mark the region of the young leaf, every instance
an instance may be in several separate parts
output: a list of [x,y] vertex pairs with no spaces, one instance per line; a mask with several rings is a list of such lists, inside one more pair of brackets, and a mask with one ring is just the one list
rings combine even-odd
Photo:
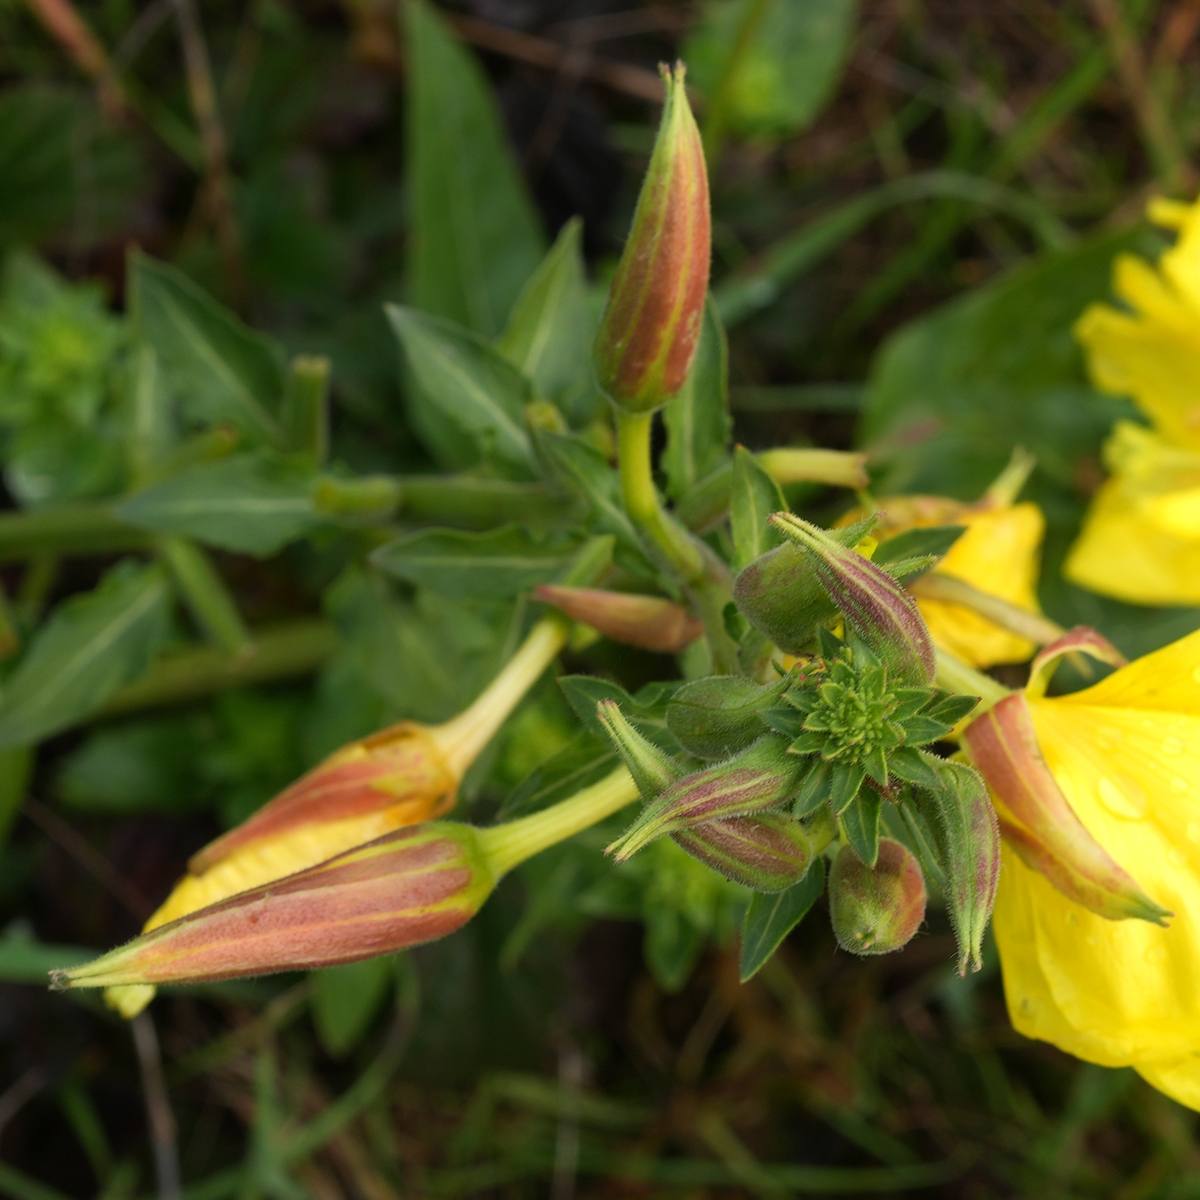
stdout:
[[667,494],[677,500],[694,485],[718,467],[726,457],[726,447],[731,427],[728,405],[728,358],[725,334],[714,304],[710,299],[706,304],[702,329],[690,375],[682,390],[662,411],[668,439],[661,463],[667,475]]
[[195,423],[231,422],[247,437],[273,445],[281,444],[282,432],[277,419],[284,389],[283,353],[275,343],[245,326],[234,314],[224,308],[180,271],[134,250],[130,254],[127,268],[131,312],[137,339],[154,350],[165,393],[178,402],[184,415]]
[[496,461],[518,477],[529,478],[534,466],[532,446],[524,425],[523,408],[533,397],[528,380],[505,358],[481,338],[448,321],[406,307],[386,305],[387,316],[403,348],[410,375],[409,416],[417,432],[434,457],[446,468],[467,468],[485,459]]
[[840,816],[841,825],[847,839],[863,864],[873,868],[878,857],[880,812],[881,799],[878,792],[870,788],[863,788]]
[[784,892],[773,894],[756,893],[750,901],[743,924],[740,969],[741,982],[746,982],[770,959],[784,939],[809,911],[824,889],[825,883],[824,859],[818,858],[803,879]]
[[602,741],[587,730],[581,730],[560,750],[533,770],[516,788],[503,803],[496,819],[506,820],[540,811],[599,781],[614,769],[618,760],[610,742]]
[[72,597],[58,606],[35,637],[0,695],[0,748],[31,743],[71,726],[96,710],[122,685],[141,674],[168,634],[169,588],[160,567],[140,567],[127,560],[109,571],[94,592]]
[[594,321],[588,300],[585,269],[581,251],[582,221],[574,217],[563,229],[555,243],[520,294],[504,333],[496,340],[496,348],[531,381],[537,394],[556,402],[575,426],[589,417],[587,399],[601,399],[593,385],[590,355]]
[[928,556],[938,558],[943,557],[967,529],[961,525],[915,527],[881,541],[872,557],[872,561],[885,565]]
[[255,453],[196,465],[121,501],[113,512],[129,524],[161,532],[185,535],[210,545],[263,557],[274,554],[288,543],[302,537],[320,522],[311,498],[313,470]]
[[509,525],[497,530],[479,533],[440,529],[423,530],[383,545],[371,554],[371,562],[385,572],[432,591],[468,599],[487,600],[513,598],[557,577],[579,547],[573,543],[535,538],[525,526]]
[[778,484],[758,463],[752,454],[740,445],[734,452],[730,504],[730,515],[734,550],[733,567],[738,571],[786,540],[768,520],[772,513],[788,509]]
[[406,31],[408,184],[411,216],[410,298],[419,309],[457,322],[487,338],[499,334],[521,289],[542,258],[544,246],[535,213],[494,106],[491,91],[471,53],[464,49],[433,8],[422,0],[404,6]]

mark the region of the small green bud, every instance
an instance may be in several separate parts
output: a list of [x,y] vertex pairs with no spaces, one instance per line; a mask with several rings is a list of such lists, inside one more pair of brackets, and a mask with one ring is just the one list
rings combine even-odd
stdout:
[[760,893],[777,893],[785,890],[804,878],[813,860],[813,849],[805,832],[795,820],[772,813],[758,815],[724,818],[678,830],[672,836],[681,847],[699,861],[733,881]]
[[829,894],[832,926],[840,948],[858,955],[878,955],[900,949],[913,937],[924,918],[926,903],[925,881],[915,856],[897,840],[886,838],[880,840],[875,868],[867,867],[850,846],[841,846],[830,872]]
[[607,849],[621,862],[647,844],[668,833],[720,818],[755,814],[776,806],[790,798],[805,768],[804,759],[787,753],[787,740],[770,733],[732,759],[679,780],[662,793],[654,803],[646,808],[626,833]]
[[710,227],[708,183],[702,142],[687,100],[682,62],[672,73],[663,68],[666,98],[660,127],[625,248],[617,269],[595,343],[595,364],[599,383],[619,407],[636,414],[652,411],[676,395],[688,378],[699,339],[709,275]]
[[620,757],[636,783],[643,800],[651,802],[683,776],[684,772],[668,755],[640,734],[624,715],[616,701],[602,700],[597,703],[597,718],[612,741]]
[[797,545],[810,552],[819,581],[843,615],[846,623],[892,671],[894,677],[910,683],[930,683],[934,677],[935,659],[932,640],[912,596],[887,571],[874,564],[828,532],[789,513],[775,513],[770,522]]
[[776,684],[763,686],[737,676],[710,676],[686,684],[675,693],[666,710],[667,727],[689,754],[707,761],[722,760],[745,749],[765,733],[767,728],[759,714],[778,697],[786,685],[786,678]]

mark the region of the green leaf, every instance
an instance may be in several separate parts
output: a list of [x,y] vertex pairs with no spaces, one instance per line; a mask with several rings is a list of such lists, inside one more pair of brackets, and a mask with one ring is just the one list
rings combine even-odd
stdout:
[[540,811],[599,781],[618,766],[617,758],[608,739],[602,741],[588,730],[581,730],[569,743],[536,768],[513,790],[500,809],[498,818],[507,820]]
[[0,982],[33,984],[45,987],[48,983],[50,970],[78,965],[96,956],[96,950],[82,947],[55,945],[40,942],[21,925],[13,923],[0,938]]
[[715,306],[710,298],[706,304],[700,338],[691,372],[683,389],[662,411],[668,439],[661,461],[667,476],[667,494],[676,500],[726,460],[726,448],[731,428],[728,404],[728,357],[725,333]]
[[428,449],[444,468],[468,468],[486,459],[496,462],[522,478],[529,478],[534,466],[532,446],[524,425],[523,408],[533,397],[529,382],[506,358],[481,338],[448,321],[397,305],[386,305],[386,313],[403,348],[411,383],[408,408],[411,422]]
[[913,528],[881,541],[872,557],[872,561],[880,565],[929,556],[939,558],[945,555],[967,529],[961,525],[949,525]]
[[[858,5],[856,0],[761,0],[710,0],[682,55],[690,67],[689,78],[711,104],[721,92],[729,109],[726,115],[731,131],[744,138],[784,137],[806,129],[830,97],[842,73],[854,31]],[[747,46],[738,35],[745,27],[750,39]]]
[[623,714],[640,732],[661,749],[672,755],[681,753],[680,745],[668,728],[665,718],[666,707],[678,683],[656,690],[652,698],[647,699],[642,691],[634,698],[617,684],[590,675],[560,676],[557,681],[571,707],[589,734],[604,740],[605,744],[611,745],[608,735],[596,716],[597,704],[602,700],[612,700],[619,705]]
[[781,893],[771,894],[755,893],[750,901],[743,924],[740,966],[740,978],[743,983],[752,978],[772,956],[784,939],[807,914],[823,891],[825,884],[824,860],[818,858],[801,881]]
[[250,329],[179,270],[134,250],[127,264],[130,307],[137,338],[154,350],[163,388],[189,421],[201,424],[231,422],[247,437],[274,445],[281,444],[282,433],[277,419],[284,390],[284,356],[277,344]]
[[191,467],[118,503],[113,512],[129,524],[152,530],[189,536],[207,544],[260,557],[268,556],[312,530],[321,521],[310,496],[315,476],[312,467],[278,460],[262,454],[248,454]]
[[58,606],[35,636],[0,695],[0,748],[32,743],[75,724],[96,710],[123,684],[140,675],[168,636],[169,587],[159,567],[140,567],[127,560],[110,570],[93,592],[72,597]]
[[582,219],[574,218],[565,225],[554,245],[523,289],[513,309],[507,328],[496,342],[496,349],[530,380],[537,394],[556,402],[573,425],[585,424],[602,398],[594,385],[591,357],[594,326],[581,247]]
[[537,267],[545,248],[537,218],[494,106],[491,89],[470,52],[464,49],[433,8],[422,0],[405,4],[407,84],[407,182],[411,216],[410,299],[417,308],[457,322],[487,338],[499,334],[523,285]]
[[536,434],[538,450],[562,486],[585,501],[591,509],[591,525],[594,532],[613,534],[618,542],[617,559],[628,569],[646,578],[657,579],[657,573],[642,550],[640,540],[625,511],[621,500],[619,475],[609,465],[599,450],[576,436],[540,430]]
[[873,788],[863,788],[841,814],[840,823],[848,842],[866,866],[874,868],[878,855],[881,797]]
[[857,764],[834,763],[831,768],[830,787],[830,805],[835,815],[840,815],[859,793],[865,774],[864,769]]
[[371,562],[385,572],[436,592],[468,599],[489,600],[515,597],[557,577],[579,547],[573,543],[537,538],[524,526],[510,525],[493,531],[478,533],[438,529],[425,530],[403,537],[378,548],[371,556]]
[[394,956],[386,955],[311,972],[314,985],[312,1000],[312,1017],[322,1046],[334,1058],[343,1058],[359,1044],[386,999],[394,974]]
[[734,547],[733,567],[739,571],[760,556],[787,540],[768,521],[770,514],[789,509],[778,484],[758,463],[754,456],[741,445],[734,450],[730,506],[731,527]]
[[815,757],[811,762],[807,773],[800,784],[793,805],[793,815],[798,819],[810,814],[832,797],[832,764]]

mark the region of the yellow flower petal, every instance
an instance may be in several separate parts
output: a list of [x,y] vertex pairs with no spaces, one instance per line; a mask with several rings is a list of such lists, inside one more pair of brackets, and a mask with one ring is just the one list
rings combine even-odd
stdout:
[[[965,524],[968,528],[937,566],[937,573],[950,575],[1033,613],[1039,611],[1035,592],[1040,548],[1045,520],[1036,504],[1022,504],[959,514],[953,522]],[[1029,660],[1035,650],[1033,643],[1003,629],[963,606],[940,601],[918,600],[918,605],[927,623],[935,644],[972,666],[981,668],[997,664]]]
[[1133,1064],[1138,1073],[1152,1086],[1186,1107],[1200,1111],[1200,1052],[1195,1052],[1179,1058]]
[[994,920],[1010,1014],[1016,1028],[1089,1061],[1110,1065],[1133,1065],[1183,1103],[1200,1102],[1200,1091],[1188,1082],[1192,1054],[1200,1048],[1200,632],[1141,659],[1081,693],[1029,702],[1040,748],[1071,806],[1098,843],[1158,902],[1174,912],[1167,929],[1141,921],[1107,921],[1069,901],[1009,852],[1005,856]]

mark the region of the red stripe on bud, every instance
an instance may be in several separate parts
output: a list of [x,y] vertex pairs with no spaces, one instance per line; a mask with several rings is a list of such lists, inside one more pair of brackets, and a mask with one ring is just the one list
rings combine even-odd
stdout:
[[689,827],[670,835],[682,848],[699,861],[733,881],[761,893],[777,893],[785,890],[803,879],[813,861],[812,846],[804,831],[794,819],[769,813],[763,815],[724,818]]

